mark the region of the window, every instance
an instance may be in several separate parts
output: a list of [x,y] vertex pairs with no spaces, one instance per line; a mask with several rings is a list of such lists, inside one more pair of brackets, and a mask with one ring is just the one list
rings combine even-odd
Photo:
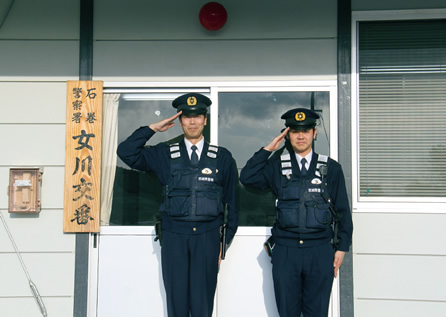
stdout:
[[[110,225],[154,225],[158,214],[159,207],[162,201],[162,193],[161,186],[156,176],[152,173],[147,173],[131,169],[117,157],[115,178],[113,190],[113,196],[110,219],[109,221]],[[177,112],[172,106],[172,100],[183,93],[167,93],[139,94],[122,94],[119,101],[118,116],[118,144],[126,139],[133,131],[142,126],[147,126],[152,123],[156,122],[173,115]],[[146,146],[153,145],[170,140],[182,135],[182,130],[178,123],[174,127],[162,133],[155,134],[148,142]],[[209,141],[209,117],[208,124],[204,132],[205,136]]]
[[[280,117],[288,110],[299,107],[313,109],[322,116],[321,124],[317,127],[318,132],[317,139],[313,149],[320,154],[329,154],[328,143],[329,119],[329,92],[325,91],[317,92],[308,91],[302,92],[270,92],[224,92],[219,94],[219,144],[230,149],[237,164],[239,171],[243,168],[250,157],[261,148],[266,145],[285,128],[284,121]],[[239,226],[271,226],[275,221],[275,199],[271,192],[267,191],[264,192],[246,188],[240,184],[239,201]]]
[[[213,100],[215,106],[211,107],[207,125],[204,132],[206,140],[215,142],[230,150],[237,164],[239,172],[254,153],[267,144],[285,127],[281,115],[292,108],[301,107],[313,109],[322,116],[321,124],[317,127],[318,133],[314,146],[317,153],[329,155],[330,104],[334,102],[334,85],[326,90],[317,90],[295,91],[282,87],[276,91],[270,88],[258,88],[254,91],[246,91],[211,88],[197,91],[209,96],[216,96],[217,100]],[[154,226],[162,199],[161,185],[155,175],[131,169],[117,157],[116,164],[110,165],[114,173],[114,180],[110,211],[107,218],[103,213],[102,224],[116,226]],[[184,92],[144,93],[133,92],[120,94],[117,110],[117,145],[138,128],[171,116],[177,112],[171,105],[172,100]],[[239,199],[239,226],[271,226],[275,220],[274,196],[268,191],[263,192],[245,188],[240,184]],[[147,142],[147,146],[181,137],[183,132],[179,124],[162,133],[157,133]],[[218,125],[213,124],[218,119]]]
[[441,19],[424,20],[366,21],[357,23],[357,63],[359,79],[358,89],[359,159],[359,198],[376,197],[445,197],[446,191],[446,19]]

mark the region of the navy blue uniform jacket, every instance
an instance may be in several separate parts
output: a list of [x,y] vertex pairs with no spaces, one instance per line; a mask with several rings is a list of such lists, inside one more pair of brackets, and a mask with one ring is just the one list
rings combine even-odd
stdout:
[[[160,143],[154,146],[145,147],[145,143],[156,133],[147,126],[138,129],[130,136],[118,146],[117,153],[121,160],[127,164],[131,168],[143,171],[154,172],[163,186],[167,184],[171,174],[170,166],[171,162],[169,146],[167,143]],[[230,151],[220,146],[217,161],[217,168],[219,172],[217,178],[217,183],[223,187],[223,203],[227,205],[228,217],[227,242],[232,241],[237,229],[238,223],[236,190],[238,182],[237,177],[237,168]],[[192,222],[178,221],[174,220],[165,213],[162,213],[162,229],[171,232],[186,234],[199,234],[219,227],[223,222],[223,215],[210,222]],[[180,143],[181,157],[189,162],[189,158],[183,139]],[[206,155],[208,144],[209,143],[205,142],[202,155]]]
[[[344,176],[342,170],[341,165],[333,159],[329,158],[328,163],[328,173],[326,179],[329,196],[340,215],[338,236],[339,242],[337,250],[344,251],[348,251],[351,244],[353,227],[351,213],[346,189]],[[243,185],[259,189],[269,189],[277,196],[281,188],[281,177],[286,177],[281,174],[280,163],[280,155],[274,155],[269,159],[271,153],[263,148],[257,151],[242,170],[240,174],[240,180]],[[323,243],[331,240],[333,236],[333,232],[330,226],[326,231],[304,234],[284,230],[275,225],[271,231],[277,243],[290,246],[308,247]],[[317,154],[313,153],[310,167],[308,172],[314,175],[314,172],[317,161]],[[293,173],[300,173],[296,159],[296,157],[293,152],[291,156],[293,169]],[[302,239],[303,243],[299,243]]]

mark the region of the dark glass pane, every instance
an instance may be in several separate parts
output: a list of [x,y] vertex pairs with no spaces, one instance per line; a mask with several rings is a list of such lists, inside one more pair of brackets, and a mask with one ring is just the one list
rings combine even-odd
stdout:
[[[323,119],[318,127],[318,136],[314,146],[315,151],[321,154],[329,154],[328,142],[329,120],[329,92],[232,92],[219,94],[219,145],[226,147],[231,151],[236,161],[239,171],[243,168],[250,157],[262,147],[267,145],[273,138],[279,134],[284,127],[284,120],[280,119],[281,115],[292,108],[302,107],[313,109],[319,113]],[[275,219],[274,196],[268,191],[259,191],[246,188],[240,184],[240,199],[239,226],[271,226]]]
[[[219,93],[219,144],[228,148],[232,153],[237,163],[239,171],[245,165],[247,160],[259,149],[264,146],[284,128],[283,121],[279,117],[288,110],[297,107],[313,108],[323,116],[322,124],[318,128],[318,136],[315,145],[316,151],[322,154],[328,154],[329,108],[329,92],[257,92],[255,93]],[[110,225],[154,225],[162,198],[160,185],[155,175],[133,170],[126,166],[118,157],[115,180]],[[176,112],[171,105],[171,101],[177,96],[171,96],[167,99],[165,95],[159,98],[153,98],[149,100],[131,100],[124,97],[120,100],[118,116],[118,144],[127,138],[135,129],[171,116]],[[240,226],[271,226],[275,220],[274,198],[269,191],[259,191],[245,188],[240,186]],[[157,133],[147,144],[148,146],[179,137],[183,134],[181,128],[178,124],[173,128],[163,133]],[[209,141],[210,121],[210,116],[205,131],[205,137]]]
[[[114,183],[112,208],[110,220],[110,225],[154,225],[162,199],[161,185],[154,173],[147,173],[131,169],[118,158]],[[139,100],[135,94],[130,96],[123,95],[120,100],[118,114],[118,144],[123,141],[135,130],[141,126],[147,126],[153,123],[169,117],[175,114],[176,110],[172,107],[171,102],[177,95],[167,98],[164,94],[161,98],[142,96]],[[174,127],[164,132],[157,133],[147,142],[146,146],[153,145],[173,139],[177,138],[181,139],[183,132],[177,121]],[[208,117],[208,125],[204,132],[206,137],[209,141],[209,128],[210,122]],[[148,100],[142,100],[146,98],[151,98]]]

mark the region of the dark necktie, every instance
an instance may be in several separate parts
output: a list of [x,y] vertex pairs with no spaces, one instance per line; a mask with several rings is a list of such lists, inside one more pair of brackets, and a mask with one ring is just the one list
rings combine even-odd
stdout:
[[197,165],[198,163],[198,156],[196,152],[197,148],[195,145],[194,145],[191,146],[192,151],[191,156],[191,164],[193,165]]
[[306,162],[307,162],[305,158],[304,157],[301,161],[301,171],[302,175],[306,175],[307,171],[306,166],[305,168]]

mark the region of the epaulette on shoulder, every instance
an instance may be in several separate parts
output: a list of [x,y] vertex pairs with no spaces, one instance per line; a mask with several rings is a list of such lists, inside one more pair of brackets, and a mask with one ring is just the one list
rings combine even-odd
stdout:
[[329,157],[325,155],[318,154],[318,158],[315,173],[315,175],[319,177],[322,175],[326,176],[328,171],[328,161]]
[[287,146],[284,146],[278,150],[273,154],[271,158],[275,157],[280,156],[281,166],[281,171],[282,175],[289,177],[292,173],[292,169],[291,156],[289,151],[285,151],[286,147]]
[[173,144],[169,144],[170,154],[171,159],[173,159],[180,158],[181,156],[179,143],[171,143]]
[[318,162],[323,162],[327,163],[328,162],[328,158],[330,158],[326,155],[324,155],[318,154]]
[[219,147],[215,145],[209,144],[207,154],[207,156],[214,159],[218,157]]
[[281,167],[282,175],[286,176],[292,174],[292,168],[291,157],[290,153],[284,153],[280,156],[281,162]]

